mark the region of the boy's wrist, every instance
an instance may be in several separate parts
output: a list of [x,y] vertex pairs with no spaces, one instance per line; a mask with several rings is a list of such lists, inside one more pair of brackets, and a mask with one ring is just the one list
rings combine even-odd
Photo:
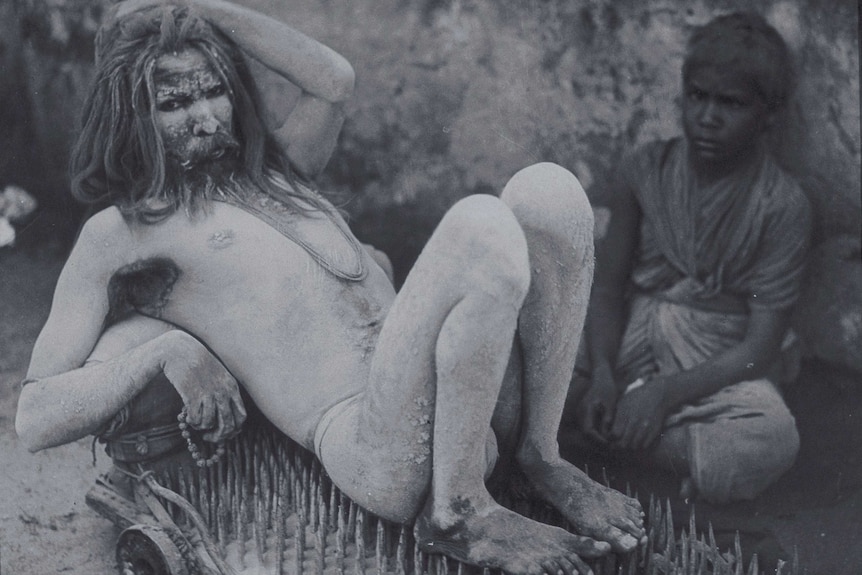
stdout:
[[609,375],[613,373],[610,361],[605,358],[601,358],[597,359],[593,359],[592,370],[594,374]]
[[676,409],[680,402],[680,399],[675,391],[676,389],[675,382],[672,376],[651,376],[645,380],[645,384],[658,387],[658,391],[662,399],[662,405],[666,413],[668,413]]
[[616,379],[613,368],[611,366],[610,362],[605,361],[601,361],[593,365],[591,380],[593,385],[598,387],[607,388],[617,394],[621,394],[623,390],[620,383]]

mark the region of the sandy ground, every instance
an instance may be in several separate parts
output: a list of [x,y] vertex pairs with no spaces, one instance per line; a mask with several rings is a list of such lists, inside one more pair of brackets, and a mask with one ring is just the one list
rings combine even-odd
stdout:
[[[0,250],[0,494],[0,575],[68,573],[85,575],[115,573],[114,542],[118,534],[114,526],[84,505],[84,496],[98,474],[109,462],[97,445],[98,463],[93,467],[89,440],[31,455],[18,443],[14,430],[14,416],[18,393],[17,383],[23,378],[32,345],[48,312],[53,287],[61,265],[61,256],[55,251]],[[724,510],[697,506],[698,519],[711,522],[724,532],[743,531],[743,541],[762,556],[778,556],[797,548],[802,566],[810,575],[860,575],[862,571],[862,454],[862,384],[837,376],[820,366],[807,366],[799,385],[788,390],[788,402],[797,417],[803,438],[801,456],[795,468],[757,501]],[[643,488],[672,497],[675,484],[655,478]],[[672,502],[681,515],[688,516],[680,501]]]
[[14,431],[14,417],[18,394],[17,383],[23,378],[33,343],[48,312],[54,284],[62,261],[57,255],[22,254],[0,249],[0,493],[0,573],[5,575],[66,573],[85,574],[115,573],[113,544],[117,535],[113,525],[88,508],[84,502],[84,495],[101,469],[106,467],[108,460],[101,452],[97,468],[93,467],[89,440],[31,455],[18,441]]

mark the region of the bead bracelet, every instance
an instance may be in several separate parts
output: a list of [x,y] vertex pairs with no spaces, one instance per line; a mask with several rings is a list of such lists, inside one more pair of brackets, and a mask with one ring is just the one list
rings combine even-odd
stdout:
[[190,427],[187,422],[187,406],[184,405],[179,415],[177,416],[178,424],[182,436],[186,441],[188,450],[192,457],[198,467],[210,467],[217,463],[224,454],[225,450],[222,442],[218,442],[215,452],[209,458],[203,458],[200,448],[192,439],[191,434]]

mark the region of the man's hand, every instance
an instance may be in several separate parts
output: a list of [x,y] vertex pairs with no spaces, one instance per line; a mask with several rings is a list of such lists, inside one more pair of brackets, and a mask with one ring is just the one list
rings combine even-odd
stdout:
[[165,4],[165,0],[124,0],[115,4],[114,12],[114,16],[117,20],[121,19],[130,14],[138,11]]
[[223,441],[238,432],[246,417],[246,412],[240,395],[237,381],[215,356],[201,343],[191,335],[180,331],[173,331],[161,337],[166,338],[167,358],[163,365],[163,373],[178,391],[187,409],[187,423],[195,429],[210,430],[202,437],[211,442]]
[[619,395],[610,369],[596,368],[592,375],[590,386],[576,408],[577,423],[582,432],[590,438],[603,444],[607,443],[614,419],[616,407]]
[[617,404],[616,416],[610,433],[613,446],[622,449],[643,449],[652,444],[658,437],[662,429],[667,415],[670,410],[666,401],[665,380],[660,377],[656,377],[644,384],[622,395]]

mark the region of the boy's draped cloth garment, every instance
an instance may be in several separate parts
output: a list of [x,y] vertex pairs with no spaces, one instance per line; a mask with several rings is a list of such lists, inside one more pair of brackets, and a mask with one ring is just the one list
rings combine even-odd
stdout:
[[[646,144],[620,167],[621,184],[635,195],[642,213],[638,247],[631,278],[628,320],[617,362],[618,376],[629,382],[655,374],[665,375],[691,368],[739,344],[745,337],[750,310],[786,310],[797,299],[810,233],[810,207],[798,184],[762,149],[746,167],[708,186],[700,186],[689,164],[687,146],[683,139]],[[797,363],[788,359],[792,333],[787,336],[781,360],[767,378],[737,383],[674,412],[666,421],[666,428],[685,426],[692,478],[702,494],[715,501],[753,497],[791,466],[799,446],[795,423],[774,384],[794,377]]]

